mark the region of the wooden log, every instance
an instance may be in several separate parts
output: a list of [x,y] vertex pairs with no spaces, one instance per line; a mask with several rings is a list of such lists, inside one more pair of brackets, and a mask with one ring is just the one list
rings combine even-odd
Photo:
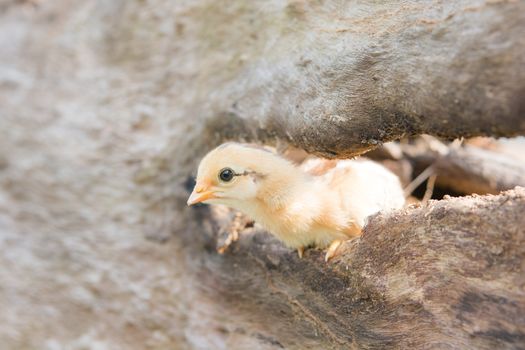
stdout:
[[[220,106],[206,128],[210,140],[242,137],[267,141],[276,136],[310,152],[328,157],[349,156],[366,151],[386,141],[423,133],[449,138],[483,135],[498,136],[512,136],[524,133],[523,112],[525,68],[525,4],[521,1],[474,1],[448,2],[437,5],[434,1],[384,2],[363,3],[358,1],[328,2],[316,5],[300,1],[293,1],[288,4],[282,27],[290,29],[289,35],[281,36],[268,47],[263,39],[256,42],[262,46],[258,54],[267,59],[244,62],[247,68],[234,79],[216,87],[210,105]],[[250,31],[259,29],[245,28],[241,10],[234,25]],[[266,10],[251,8],[265,18]],[[304,32],[295,30],[296,26],[312,29]]]
[[496,148],[492,149],[485,149],[468,145],[464,145],[460,147],[446,147],[443,143],[440,152],[433,148],[423,141],[412,145],[406,144],[402,146],[405,155],[413,165],[415,174],[421,173],[430,167],[432,168],[428,175],[436,175],[436,185],[457,194],[496,194],[501,191],[511,189],[517,186],[525,186],[525,166],[521,160],[500,151]]
[[[520,349],[525,343],[525,233],[525,189],[517,188],[497,196],[475,196],[433,201],[422,207],[415,207],[388,215],[378,215],[372,218],[361,237],[345,243],[343,254],[332,263],[322,263],[322,252],[310,250],[302,260],[265,233],[253,228],[248,228],[220,259],[206,257],[215,262],[206,264],[209,276],[201,282],[216,293],[216,301],[231,309],[233,314],[244,313],[246,318],[241,327],[247,332],[259,333],[264,329],[265,338],[272,348],[306,348],[405,349],[409,348],[476,349]],[[208,231],[208,237],[213,241],[213,231]]]
[[452,149],[446,156],[438,158],[436,164],[437,182],[438,186],[451,189],[457,193],[472,194],[470,193],[485,194],[489,193],[496,194],[501,191],[510,189],[516,186],[525,186],[525,164],[517,160],[503,154],[474,147],[468,146],[458,149]]

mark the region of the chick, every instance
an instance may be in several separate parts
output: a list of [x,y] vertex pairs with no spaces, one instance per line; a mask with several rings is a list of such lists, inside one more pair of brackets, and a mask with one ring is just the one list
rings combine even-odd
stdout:
[[299,167],[267,149],[245,144],[233,143],[226,143],[209,152],[200,162],[195,187],[187,202],[189,206],[197,203],[222,204],[244,213],[256,221],[290,248],[296,249],[301,258],[306,247],[329,248],[325,257],[327,261],[336,254],[337,249],[342,241],[360,234],[368,216],[377,212],[399,208],[404,205],[404,196],[398,177],[379,164],[366,160],[330,160],[316,159],[308,160]]

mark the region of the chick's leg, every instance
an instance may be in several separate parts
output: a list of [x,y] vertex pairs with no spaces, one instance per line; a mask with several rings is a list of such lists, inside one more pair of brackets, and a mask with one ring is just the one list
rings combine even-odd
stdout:
[[302,258],[304,253],[305,248],[303,247],[299,247],[298,249],[297,247],[297,251],[299,258],[303,259]]
[[344,240],[334,240],[330,245],[326,253],[325,258],[325,262],[327,262],[338,254],[338,249],[341,245],[343,241]]

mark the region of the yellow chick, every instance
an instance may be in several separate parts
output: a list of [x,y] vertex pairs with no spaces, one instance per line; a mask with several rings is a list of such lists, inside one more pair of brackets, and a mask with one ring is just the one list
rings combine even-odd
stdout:
[[189,206],[197,203],[222,204],[242,212],[249,216],[289,247],[297,250],[301,258],[305,248],[312,246],[323,248],[329,247],[325,257],[327,261],[336,254],[337,249],[342,241],[360,234],[368,216],[377,212],[400,208],[404,205],[404,195],[398,177],[379,164],[368,160],[334,160],[312,159],[299,166],[264,148],[246,144],[226,143],[209,152],[200,162],[195,187],[187,202]]

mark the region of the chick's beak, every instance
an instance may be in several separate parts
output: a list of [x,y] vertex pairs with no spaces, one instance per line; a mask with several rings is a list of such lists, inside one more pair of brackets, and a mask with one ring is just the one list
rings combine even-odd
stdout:
[[213,191],[209,190],[209,185],[207,184],[201,184],[197,183],[189,198],[188,197],[187,205],[190,206],[199,203],[203,202],[210,199],[216,198],[216,197]]

